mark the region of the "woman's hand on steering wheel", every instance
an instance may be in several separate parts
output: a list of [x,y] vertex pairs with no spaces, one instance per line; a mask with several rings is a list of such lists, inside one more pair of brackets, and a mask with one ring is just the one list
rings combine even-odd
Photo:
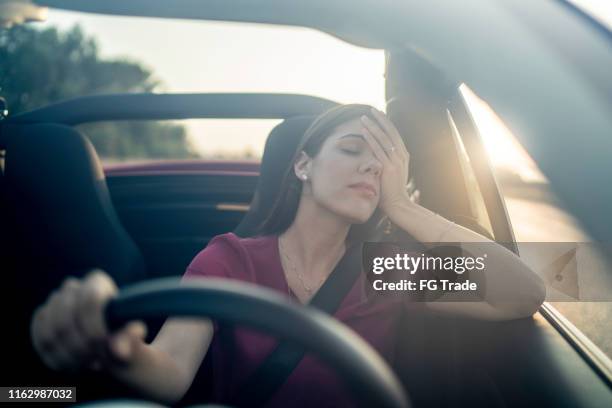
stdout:
[[83,368],[99,369],[110,364],[128,364],[133,354],[134,342],[144,339],[147,327],[140,321],[132,322],[110,336],[104,322],[103,310],[108,301],[117,295],[118,289],[110,276],[99,270],[90,273],[83,279],[68,277],[59,289],[50,294],[46,302],[35,311],[31,323],[31,337],[35,349],[45,364],[52,369],[60,371],[76,371]]

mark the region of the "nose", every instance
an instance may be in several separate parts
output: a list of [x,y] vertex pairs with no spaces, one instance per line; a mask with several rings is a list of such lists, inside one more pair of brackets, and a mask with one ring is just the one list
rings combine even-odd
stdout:
[[364,162],[361,166],[360,171],[360,172],[365,173],[370,173],[374,175],[374,176],[378,176],[381,174],[382,170],[383,167],[381,162],[377,159],[373,157]]

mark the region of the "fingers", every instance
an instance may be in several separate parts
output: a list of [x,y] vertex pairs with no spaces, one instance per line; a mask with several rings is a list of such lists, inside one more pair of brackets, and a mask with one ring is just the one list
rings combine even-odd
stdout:
[[405,154],[408,159],[409,155],[404,142],[399,132],[395,126],[387,116],[382,112],[372,107],[371,111],[373,115],[377,121],[379,125],[389,137],[396,149],[399,149],[398,153]]
[[46,364],[55,370],[73,370],[77,368],[80,360],[79,356],[86,351],[77,329],[73,323],[73,315],[72,310],[74,305],[75,293],[79,286],[75,279],[71,278],[66,280],[60,288],[52,293],[45,307],[37,309],[32,322],[32,340],[35,348],[39,353]]
[[52,315],[58,317],[54,326],[54,336],[57,340],[55,345],[58,356],[60,356],[61,364],[68,369],[77,369],[82,362],[90,354],[87,343],[75,318],[75,312],[76,301],[80,284],[75,278],[67,278],[61,287],[59,294],[55,296],[55,300],[51,304],[51,311]]
[[32,317],[31,328],[32,343],[35,349],[45,364],[53,369],[73,371],[83,366],[91,364],[99,354],[100,344],[105,342],[107,334],[103,319],[103,309],[108,300],[116,294],[117,289],[111,278],[100,270],[87,275],[83,280],[69,278],[64,281],[61,287],[50,295],[46,303],[37,309]]
[[77,299],[77,310],[75,319],[88,343],[88,347],[99,356],[106,357],[107,352],[106,347],[107,338],[109,333],[104,322],[104,308],[109,300],[116,295],[118,290],[115,284],[108,275],[98,270],[94,270],[87,275],[84,279],[82,288]]
[[108,345],[111,356],[116,360],[123,363],[129,362],[133,356],[138,343],[144,341],[147,331],[146,325],[141,321],[135,321],[129,323],[120,331],[112,335],[109,341]]
[[391,152],[395,149],[395,145],[389,136],[371,119],[364,115],[360,118],[363,125],[374,138],[384,152],[386,157],[390,157]]
[[372,133],[365,126],[363,129],[364,137],[375,157],[385,166],[389,162],[389,158],[387,154],[383,149]]
[[61,364],[55,356],[54,340],[52,332],[48,326],[49,319],[47,310],[41,306],[35,312],[31,324],[31,337],[34,348],[44,363],[49,367],[55,370],[61,369]]
[[113,281],[107,275],[100,271],[93,271],[86,276],[84,280],[82,289],[79,293],[77,300],[77,313],[76,318],[79,325],[88,338],[103,338],[108,334],[103,320],[103,309],[110,298],[115,296],[117,292],[117,288]]
[[[371,108],[371,112],[374,117],[378,123],[378,125],[390,136],[388,137],[394,138],[395,136],[399,137],[399,133],[392,122],[388,118],[384,113],[374,108]],[[399,140],[394,140],[395,143],[401,140],[401,136]]]

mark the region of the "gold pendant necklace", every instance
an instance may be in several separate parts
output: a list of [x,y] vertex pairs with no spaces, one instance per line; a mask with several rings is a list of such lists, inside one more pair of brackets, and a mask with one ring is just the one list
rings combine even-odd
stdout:
[[[315,288],[312,286],[306,283],[303,273],[299,272],[292,260],[289,256],[279,236],[279,245],[282,254],[286,259],[289,266],[292,271],[297,277],[304,290],[310,295],[311,295]],[[320,287],[325,279],[323,276],[319,281],[316,287]],[[287,273],[285,273],[287,280],[288,281]]]

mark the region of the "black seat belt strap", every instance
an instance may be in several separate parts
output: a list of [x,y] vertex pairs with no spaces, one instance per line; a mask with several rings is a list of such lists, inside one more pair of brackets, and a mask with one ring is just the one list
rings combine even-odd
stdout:
[[[304,356],[305,350],[296,344],[285,341],[281,341],[268,357],[242,385],[232,403],[240,407],[255,407],[264,405],[285,382]],[[309,305],[332,315],[337,311],[340,305],[357,280],[362,270],[362,245],[358,244],[348,248],[344,256],[312,299]]]

